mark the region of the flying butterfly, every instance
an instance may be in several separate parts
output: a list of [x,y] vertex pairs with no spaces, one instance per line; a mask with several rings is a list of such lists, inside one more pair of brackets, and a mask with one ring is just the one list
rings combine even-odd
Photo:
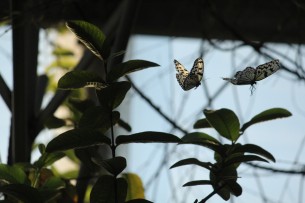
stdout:
[[177,72],[176,77],[178,82],[182,88],[182,89],[186,91],[191,89],[195,87],[197,88],[201,83],[200,82],[203,76],[204,67],[204,63],[202,58],[197,58],[194,62],[194,64],[191,70],[190,71],[186,70],[184,66],[176,60],[174,60],[175,66],[178,73]]
[[251,93],[253,92],[254,86],[256,82],[264,79],[274,73],[280,68],[280,64],[279,60],[273,60],[271,61],[266,63],[258,66],[257,68],[249,67],[246,68],[242,71],[238,71],[234,76],[234,78],[224,78],[222,79],[230,82],[235,85],[251,85]]

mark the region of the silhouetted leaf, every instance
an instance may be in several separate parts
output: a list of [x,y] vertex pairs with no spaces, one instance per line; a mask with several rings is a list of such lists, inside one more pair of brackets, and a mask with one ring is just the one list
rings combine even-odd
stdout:
[[33,165],[38,168],[40,169],[41,168],[46,167],[51,165],[58,160],[64,157],[65,155],[66,154],[62,152],[58,152],[46,153],[46,152],[42,154],[37,161],[35,161]]
[[104,134],[97,130],[91,129],[74,129],[65,132],[56,137],[48,143],[46,150],[47,152],[62,151],[70,149],[86,147],[94,145],[108,144],[109,146],[111,142],[109,138],[104,135]]
[[102,175],[97,181],[93,187],[91,192],[90,195],[90,202],[95,203],[115,202],[114,198],[115,196],[115,181],[117,181],[117,197],[118,203],[124,203],[126,198],[127,192],[127,184],[125,179],[121,178],[116,179],[114,176],[106,175]]
[[212,185],[212,182],[208,180],[198,180],[196,181],[191,181],[184,184],[183,187],[190,186],[206,185]]
[[[105,133],[111,126],[111,124],[114,125],[119,121],[120,116],[119,112],[115,111],[111,112],[112,111],[101,106],[95,106],[85,111],[80,120],[79,125],[80,128],[85,128],[98,129],[102,132]],[[111,119],[112,117],[112,122],[111,123]],[[112,112],[112,116],[111,115]]]
[[220,149],[221,144],[219,141],[207,134],[199,132],[193,132],[195,133],[190,133],[181,138],[182,142],[178,144],[194,144],[206,147],[216,152],[220,153]]
[[53,115],[51,115],[46,121],[44,124],[47,128],[52,129],[58,128],[62,127],[66,125],[66,123],[64,119],[60,119],[56,117]]
[[3,193],[9,196],[11,196],[19,200],[20,201],[24,202],[39,203],[44,202],[42,197],[38,190],[25,184],[10,184],[8,185],[2,185],[0,188],[0,193]]
[[22,167],[15,166],[11,166],[3,164],[0,163],[0,180],[6,180],[4,181],[10,183],[14,184],[18,184],[18,183],[22,184],[27,182],[27,177],[25,173],[21,168]]
[[89,82],[97,82],[106,86],[107,86],[101,77],[99,77],[96,73],[87,71],[75,70],[68,72],[63,76],[59,79],[58,84],[58,88],[61,89],[73,89],[82,88],[88,85]]
[[91,99],[89,99],[81,100],[73,98],[69,98],[69,100],[68,101],[71,106],[78,111],[82,113],[83,113],[88,109],[96,105],[95,104]]
[[127,194],[126,201],[134,199],[143,199],[145,198],[144,187],[141,179],[137,174],[131,173],[125,173],[121,175],[126,181],[128,185],[128,189]]
[[251,144],[244,144],[246,145],[241,145],[236,148],[235,152],[251,153],[259,155],[264,157],[274,162],[276,162],[276,161],[272,154],[267,151],[259,146]]
[[240,156],[235,156],[231,158],[230,158],[223,164],[226,166],[227,166],[238,163],[242,163],[252,161],[261,161],[269,163],[268,162],[268,161],[258,156],[254,155],[238,155]]
[[87,22],[75,20],[76,21],[69,21],[65,24],[89,50],[99,58],[103,61],[103,44],[106,38],[103,32],[96,26]]
[[242,126],[241,131],[243,132],[250,126],[257,123],[271,120],[275,119],[288,117],[292,115],[288,110],[281,108],[271,108],[273,109],[269,109],[262,112],[253,117],[250,121],[247,122]]
[[212,170],[212,164],[209,162],[202,162],[195,158],[187,158],[189,159],[184,159],[177,162],[173,165],[170,168],[170,169],[181,166],[190,165],[196,165],[200,166],[209,170]]
[[196,129],[203,128],[211,128],[212,127],[208,121],[206,121],[208,120],[204,118],[204,119],[197,120],[193,127]]
[[115,176],[116,176],[122,172],[126,167],[127,166],[126,161],[127,160],[123,157],[117,156],[119,157],[110,158],[112,159],[103,160],[95,158],[92,158],[92,161],[107,170],[107,171]]
[[239,133],[240,124],[238,118],[233,111],[232,111],[228,109],[220,109],[215,111],[211,110],[204,110],[204,113],[208,121],[219,134],[233,142],[237,140],[238,139],[240,134]]
[[177,143],[181,142],[180,138],[179,138],[174,135],[168,133],[149,131],[145,131],[147,132],[143,132],[129,135],[121,135],[116,138],[116,143],[117,145],[131,143]]
[[105,107],[111,109],[113,109],[120,105],[123,100],[125,97],[125,96],[131,87],[131,85],[129,82],[125,81],[121,82],[117,82],[113,83],[107,87],[102,89],[98,91],[96,91],[100,104]]
[[124,129],[129,132],[133,131],[132,130],[131,126],[123,120],[121,119],[119,119],[117,124]]
[[237,197],[241,195],[242,193],[242,188],[238,183],[234,181],[231,181],[227,183],[227,188],[230,188],[231,193],[235,196]]
[[160,65],[157,64],[149,61],[141,60],[129,60],[129,61],[119,64],[115,67],[111,69],[109,73],[107,75],[107,82],[113,82],[120,78],[121,77],[127,74],[144,69],[151,67],[155,67]]

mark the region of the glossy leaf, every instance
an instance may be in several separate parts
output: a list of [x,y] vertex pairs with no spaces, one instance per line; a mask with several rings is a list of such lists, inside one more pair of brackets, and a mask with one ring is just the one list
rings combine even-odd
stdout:
[[103,32],[96,26],[87,22],[75,20],[76,21],[67,21],[66,25],[77,37],[88,49],[100,59],[103,60],[103,44],[106,38]]
[[90,202],[95,203],[115,202],[114,198],[115,194],[115,181],[117,181],[117,196],[118,200],[117,203],[124,203],[126,198],[127,192],[127,184],[125,180],[126,179],[120,178],[116,179],[115,177],[108,175],[102,175],[97,181],[93,187],[90,196]]
[[107,75],[107,81],[109,82],[113,82],[120,78],[121,77],[127,74],[144,69],[151,67],[155,67],[160,65],[157,64],[149,61],[141,60],[129,60],[129,61],[119,64],[115,67],[111,69],[109,73]]
[[196,180],[198,181],[193,181],[187,182],[187,183],[183,185],[183,187],[190,186],[206,185],[210,185],[213,183],[211,181],[207,180]]
[[190,165],[196,165],[200,166],[209,170],[212,170],[212,164],[208,162],[202,162],[195,158],[187,158],[189,159],[184,159],[177,162],[173,165],[170,168],[170,169],[181,166]]
[[93,158],[92,161],[107,170],[107,171],[115,176],[116,176],[122,172],[126,167],[127,166],[126,161],[127,160],[123,157],[118,156],[110,159],[104,160],[96,159],[98,158]]
[[122,144],[135,143],[177,143],[181,142],[180,138],[179,138],[174,135],[167,133],[150,131],[146,131],[144,132],[128,135],[121,135],[116,138],[116,144],[118,145]]
[[208,120],[204,118],[205,119],[201,119],[197,121],[196,122],[193,127],[195,128],[193,129],[206,128],[211,128],[212,127],[208,121]]
[[249,127],[254,124],[275,119],[288,117],[292,115],[288,110],[281,108],[273,108],[262,112],[253,117],[250,121],[247,122],[242,126],[241,131],[243,132]]
[[3,193],[7,195],[15,198],[19,200],[20,201],[24,202],[39,203],[44,202],[42,197],[37,189],[29,186],[25,184],[11,184],[7,185],[2,185],[0,188],[0,193]]
[[123,100],[124,100],[125,96],[131,87],[131,85],[129,82],[125,81],[121,82],[117,82],[113,83],[109,86],[100,90],[101,91],[96,91],[100,104],[105,107],[112,110],[113,109],[120,105]]
[[77,70],[73,70],[73,71],[68,72],[63,76],[59,79],[58,84],[58,88],[61,89],[76,89],[85,87],[89,82],[96,82],[106,85],[102,78],[97,75],[97,74],[93,72]]
[[141,179],[137,174],[131,173],[124,173],[122,176],[126,181],[128,185],[128,189],[127,194],[126,201],[134,199],[143,199],[145,198],[144,187]]
[[204,110],[204,113],[208,121],[218,133],[229,140],[234,142],[238,139],[240,134],[239,133],[240,124],[238,118],[234,112],[228,109],[220,109],[215,111],[211,110]]
[[193,132],[195,133],[190,133],[181,138],[182,142],[179,144],[194,144],[203,146],[208,148],[216,152],[220,153],[220,148],[221,144],[219,141],[207,134],[199,132]]
[[111,117],[111,110],[105,108],[101,106],[95,106],[85,111],[81,118],[79,123],[79,127],[82,128],[98,129],[103,133],[107,131],[111,126],[111,124],[114,125],[119,121],[120,116],[119,112],[116,111],[112,112],[112,122],[110,121]]
[[15,166],[11,166],[3,164],[0,163],[0,180],[4,180],[4,182],[7,182],[13,184],[18,184],[18,183],[22,184],[27,182],[27,177],[25,173],[21,168],[22,167]]
[[272,154],[267,151],[259,146],[251,144],[244,144],[246,145],[242,145],[236,148],[235,152],[251,153],[259,155],[268,159],[274,162],[276,162],[276,161]]
[[66,150],[71,149],[86,147],[94,145],[98,145],[105,144],[110,145],[111,142],[109,138],[104,135],[104,134],[97,130],[91,129],[74,129],[65,132],[56,137],[48,143],[46,150],[47,152],[62,151]]

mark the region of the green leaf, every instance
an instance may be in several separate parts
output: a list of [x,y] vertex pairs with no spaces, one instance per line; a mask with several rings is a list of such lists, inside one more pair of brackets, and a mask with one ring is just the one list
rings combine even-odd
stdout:
[[144,187],[141,179],[137,174],[131,173],[125,173],[121,175],[126,181],[128,185],[128,189],[127,194],[126,201],[134,199],[143,199],[145,198]]
[[62,127],[66,125],[66,123],[64,119],[60,119],[56,117],[53,115],[51,115],[45,122],[44,124],[47,128],[52,129],[54,129]]
[[20,201],[24,202],[39,203],[44,202],[43,199],[38,190],[27,185],[23,184],[10,184],[8,185],[4,185],[0,187],[0,192],[5,194],[9,196],[17,199]]
[[179,138],[174,135],[167,133],[151,131],[147,131],[143,132],[129,135],[121,135],[116,138],[116,144],[118,145],[122,144],[135,143],[177,143],[181,142],[180,138]]
[[190,133],[181,138],[182,142],[182,143],[179,144],[194,144],[206,147],[216,152],[221,153],[220,149],[222,144],[219,141],[207,134],[199,132],[193,132],[195,133]]
[[[85,128],[98,129],[103,133],[105,133],[111,126],[111,124],[114,125],[119,121],[120,115],[118,111],[110,112],[112,111],[101,106],[97,106],[95,107],[90,108],[86,111],[85,111],[80,120],[79,125],[80,128]],[[111,120],[111,112],[112,114],[112,123]]]
[[107,81],[109,82],[113,82],[120,78],[121,77],[127,74],[144,69],[151,67],[155,67],[160,65],[157,64],[149,61],[141,60],[129,60],[129,61],[119,64],[115,67],[110,70],[110,71],[107,75]]
[[212,170],[212,164],[209,162],[202,162],[195,158],[187,158],[189,159],[184,159],[177,162],[173,165],[170,168],[170,169],[181,166],[190,165],[196,165],[200,166],[209,170]]
[[96,91],[100,104],[105,107],[112,110],[113,109],[120,105],[123,100],[124,100],[125,96],[131,87],[131,85],[129,82],[125,81],[121,82],[117,82],[113,83],[109,86],[100,90],[101,91]]
[[43,153],[39,158],[33,165],[38,168],[40,169],[44,167],[50,166],[51,165],[58,160],[64,157],[65,155],[65,153],[61,152],[55,152],[51,153]]
[[196,122],[193,127],[195,128],[193,129],[206,128],[211,128],[212,127],[208,121],[208,120],[204,118],[205,119],[201,119],[197,121]]
[[281,108],[271,108],[273,109],[269,109],[262,112],[253,117],[252,119],[244,124],[241,129],[241,132],[243,132],[249,127],[254,124],[258,123],[275,119],[288,117],[292,115],[288,110]]
[[233,111],[232,111],[228,109],[220,109],[215,111],[211,110],[204,110],[204,113],[207,119],[210,124],[219,134],[233,142],[234,142],[238,139],[240,134],[239,133],[240,124],[238,118]]
[[41,187],[41,189],[48,189],[57,190],[65,188],[66,184],[65,183],[61,178],[53,176],[53,177],[48,178]]
[[92,72],[88,71],[74,70],[69,72],[68,72],[63,76],[59,79],[58,84],[58,88],[67,90],[70,89],[75,89],[82,88],[86,86],[90,83],[98,83],[102,85],[100,86],[107,86],[101,77],[98,76],[97,73]]
[[114,198],[115,194],[115,181],[117,181],[117,197],[118,203],[124,203],[126,198],[127,192],[127,184],[125,179],[121,178],[116,179],[115,177],[108,175],[102,175],[97,181],[93,187],[90,196],[90,202],[95,203],[110,203],[115,202]]
[[110,158],[112,159],[103,160],[96,158],[92,158],[92,161],[98,165],[103,167],[105,169],[110,173],[116,176],[122,172],[126,167],[127,166],[126,161],[127,160],[123,157],[117,156],[119,157]]
[[183,187],[190,186],[206,185],[212,185],[212,182],[208,180],[196,180],[198,181],[193,181],[187,182],[187,183],[183,185]]
[[259,146],[251,144],[244,144],[246,145],[241,145],[236,148],[234,152],[251,153],[259,155],[264,157],[274,162],[276,162],[276,161],[272,154],[267,151]]
[[56,137],[48,143],[46,150],[47,152],[62,151],[70,149],[86,147],[94,145],[98,145],[105,144],[110,145],[111,142],[109,138],[104,135],[104,134],[97,130],[91,129],[74,129],[65,132]]
[[237,156],[233,156],[232,158],[228,158],[226,162],[225,160],[224,166],[228,166],[238,163],[242,163],[252,161],[261,161],[269,163],[268,162],[268,161],[258,156],[254,155],[239,155]]
[[14,184],[18,184],[18,183],[22,184],[27,182],[27,177],[25,173],[21,168],[22,167],[15,166],[11,166],[3,164],[0,164],[0,180],[4,180],[6,182]]
[[103,60],[103,44],[106,38],[103,32],[96,26],[87,22],[83,21],[78,21],[74,20],[76,21],[69,21],[65,24],[77,37],[88,49],[100,59]]
[[117,124],[124,129],[129,132],[133,131],[132,130],[131,126],[126,122],[124,120],[120,119],[119,119]]

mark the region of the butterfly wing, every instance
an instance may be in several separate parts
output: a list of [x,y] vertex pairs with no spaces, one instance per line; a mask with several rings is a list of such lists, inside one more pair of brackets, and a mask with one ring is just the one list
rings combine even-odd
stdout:
[[238,71],[234,76],[234,78],[224,78],[222,79],[230,82],[235,85],[253,85],[255,82],[255,74],[256,70],[255,69],[251,67],[247,67],[242,71]]
[[201,58],[197,58],[194,62],[193,66],[189,74],[185,79],[184,84],[184,89],[187,90],[191,89],[200,85],[200,82],[203,76],[204,67],[203,60]]
[[181,63],[180,63],[176,60],[174,60],[175,65],[176,69],[176,70],[178,73],[176,75],[177,80],[179,84],[182,88],[184,90],[186,90],[184,86],[185,79],[186,79],[189,74],[189,73]]
[[258,66],[256,69],[255,81],[259,81],[266,78],[267,77],[276,72],[280,68],[280,64],[279,60],[274,60],[269,62]]

